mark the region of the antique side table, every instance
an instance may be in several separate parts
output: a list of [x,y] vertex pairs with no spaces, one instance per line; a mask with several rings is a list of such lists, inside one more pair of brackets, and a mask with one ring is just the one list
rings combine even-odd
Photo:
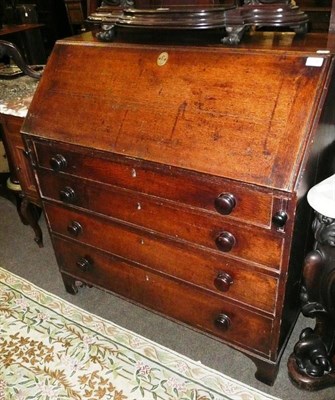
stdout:
[[10,176],[7,182],[7,188],[15,194],[17,205],[18,213],[22,222],[31,226],[35,233],[35,240],[38,245],[42,247],[42,233],[38,223],[38,219],[41,212],[41,201],[37,191],[34,177],[27,157],[25,153],[24,145],[21,137],[20,130],[31,100],[39,81],[28,76],[21,76],[14,79],[0,79],[0,91],[2,94],[0,102],[0,124],[2,125],[4,146],[6,151],[10,172]]

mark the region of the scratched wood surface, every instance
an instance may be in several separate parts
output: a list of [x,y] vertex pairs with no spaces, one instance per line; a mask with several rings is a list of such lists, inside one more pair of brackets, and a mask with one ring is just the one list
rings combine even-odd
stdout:
[[[224,48],[209,48],[100,44],[93,40],[82,40],[79,45],[74,41],[63,41],[58,43],[49,61],[30,108],[23,130],[31,134],[148,160],[278,189],[290,190],[294,185],[302,160],[303,151],[311,132],[311,123],[320,101],[321,91],[330,62],[325,56],[322,67],[305,66],[307,55],[300,53],[241,51]],[[165,65],[159,66],[156,61],[163,51],[169,55]]]
[[[246,353],[256,363],[258,379],[272,385],[278,371],[280,356],[299,310],[299,283],[308,236],[308,221],[311,210],[304,198],[308,189],[328,167],[327,146],[334,141],[332,100],[335,86],[330,79],[334,49],[328,54],[315,54],[321,42],[308,46],[309,35],[299,43],[291,36],[278,36],[264,35],[247,39],[237,49],[218,46],[170,46],[128,43],[99,43],[89,33],[58,42],[48,63],[22,129],[31,155],[57,259],[66,289],[71,293],[77,292],[76,280],[109,290],[221,340]],[[217,205],[223,193],[235,201],[226,214]],[[288,221],[283,227],[279,218],[285,211]]]

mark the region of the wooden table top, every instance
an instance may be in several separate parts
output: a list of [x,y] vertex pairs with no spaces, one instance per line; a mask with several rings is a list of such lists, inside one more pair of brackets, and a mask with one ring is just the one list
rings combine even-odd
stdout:
[[25,31],[39,28],[45,25],[41,24],[20,24],[18,25],[3,25],[3,26],[0,30],[0,36],[8,35],[11,34]]

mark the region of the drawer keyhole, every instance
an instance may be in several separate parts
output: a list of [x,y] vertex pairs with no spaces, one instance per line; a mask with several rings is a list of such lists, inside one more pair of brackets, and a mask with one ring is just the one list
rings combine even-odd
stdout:
[[227,252],[231,251],[234,246],[235,246],[236,242],[234,235],[229,232],[225,231],[223,231],[223,232],[219,234],[215,240],[216,245],[218,249],[222,251]]
[[233,279],[232,278],[228,273],[224,272],[220,272],[215,279],[214,282],[215,287],[219,290],[223,292],[224,292],[228,291],[230,287],[233,283]]
[[227,315],[223,313],[219,314],[215,321],[215,323],[216,327],[224,331],[228,330],[231,325],[231,320],[228,315]]
[[49,163],[50,163],[51,168],[56,172],[60,171],[66,168],[67,166],[67,162],[66,158],[62,155],[61,154],[57,154],[51,158]]
[[68,233],[72,235],[73,236],[77,237],[81,232],[82,234],[83,229],[80,223],[76,221],[71,221],[67,228]]

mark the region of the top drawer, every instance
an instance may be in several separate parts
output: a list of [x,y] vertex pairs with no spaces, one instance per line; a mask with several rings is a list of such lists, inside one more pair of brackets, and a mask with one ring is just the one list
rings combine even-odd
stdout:
[[217,177],[163,165],[96,151],[84,148],[73,147],[69,145],[42,141],[34,141],[38,166],[84,178],[136,191],[180,203],[216,214],[220,213],[230,218],[270,228],[273,203],[273,194],[262,191],[255,187],[240,184]]

